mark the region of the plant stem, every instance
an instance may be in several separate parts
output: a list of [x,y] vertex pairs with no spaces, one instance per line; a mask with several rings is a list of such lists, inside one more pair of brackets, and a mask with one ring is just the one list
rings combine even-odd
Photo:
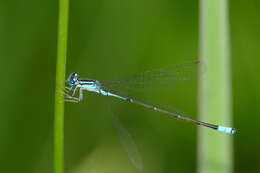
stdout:
[[[225,126],[230,126],[231,122],[231,94],[229,54],[229,35],[228,31],[229,27],[228,22],[228,7],[227,0],[200,0],[200,55],[201,61],[207,66],[206,74],[201,76],[199,90],[199,111],[200,119],[204,121]],[[203,173],[211,172],[212,173],[216,172],[221,173],[229,173],[233,171],[233,160],[232,156],[233,152],[232,145],[232,138],[230,135],[226,135],[203,128],[199,128],[198,141],[198,172]]]
[[59,20],[58,29],[58,43],[57,47],[58,49],[57,53],[56,76],[56,84],[55,101],[54,134],[54,173],[63,173],[64,171],[64,97],[62,91],[64,87],[66,62],[67,46],[67,34],[68,28],[69,6],[69,0],[59,0],[59,15],[58,22]]

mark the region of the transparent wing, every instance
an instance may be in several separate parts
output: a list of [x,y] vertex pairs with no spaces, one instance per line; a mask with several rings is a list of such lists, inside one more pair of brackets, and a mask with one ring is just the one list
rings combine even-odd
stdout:
[[119,119],[115,116],[111,110],[110,108],[110,113],[112,121],[117,130],[119,136],[124,149],[126,151],[131,162],[137,169],[142,170],[143,168],[143,164],[142,159],[140,155],[136,145],[131,135],[130,134],[122,124]]
[[103,89],[104,88],[105,88],[116,91],[125,90],[147,90],[161,86],[172,86],[185,81],[194,80],[196,79],[200,69],[201,69],[202,64],[198,61],[188,61],[190,62],[185,62],[173,65],[158,69],[154,70],[146,71],[142,73],[113,80],[101,81]]

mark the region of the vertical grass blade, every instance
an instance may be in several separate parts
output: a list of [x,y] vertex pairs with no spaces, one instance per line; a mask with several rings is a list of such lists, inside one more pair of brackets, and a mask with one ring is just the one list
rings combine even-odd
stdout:
[[68,19],[69,15],[69,0],[59,0],[59,13],[58,22],[59,20],[58,29],[58,43],[57,48],[58,48],[57,52],[56,77],[56,84],[55,101],[54,134],[54,173],[63,173],[64,171],[64,101],[63,103],[64,97],[61,91],[64,87],[65,73],[66,64],[67,44]]
[[[229,35],[228,31],[229,27],[228,20],[228,7],[227,0],[200,0],[200,57],[202,62],[206,64],[207,68],[206,74],[201,77],[199,84],[199,115],[201,120],[212,123],[227,126],[231,126],[231,85],[230,80],[229,47]],[[216,173],[214,172],[223,173],[228,173],[232,172],[233,159],[232,156],[232,139],[231,135],[227,135],[203,128],[199,128],[198,141],[198,172],[203,173]]]

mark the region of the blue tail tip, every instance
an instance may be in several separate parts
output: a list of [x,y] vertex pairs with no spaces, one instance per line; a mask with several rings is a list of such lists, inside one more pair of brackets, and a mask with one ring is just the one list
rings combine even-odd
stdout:
[[236,133],[236,129],[231,127],[218,126],[218,129],[217,130],[224,133],[229,134],[235,134]]

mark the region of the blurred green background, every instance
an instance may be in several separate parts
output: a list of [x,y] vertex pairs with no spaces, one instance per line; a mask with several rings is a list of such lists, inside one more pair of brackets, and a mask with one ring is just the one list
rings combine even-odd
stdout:
[[[0,172],[41,173],[52,172],[53,166],[53,126],[57,25],[57,13],[58,5],[56,1],[13,1],[1,0],[0,5],[0,51],[1,61],[0,134]],[[74,70],[83,76],[98,79],[107,79],[140,72],[161,67],[180,62],[197,59],[199,38],[199,1],[163,0],[127,0],[93,1],[80,0],[71,2],[70,7],[69,35],[67,65],[67,75]],[[196,172],[197,146],[197,127],[168,117],[153,111],[112,98],[106,98],[93,93],[86,93],[84,102],[79,104],[66,103],[65,118],[65,170],[72,173],[93,172],[141,172],[132,165],[122,145],[103,102],[110,102],[116,115],[132,136],[138,148],[144,164],[144,172],[154,173],[165,172]],[[229,1],[231,48],[231,57],[233,105],[233,122],[238,131],[234,138],[234,172],[260,172],[260,147],[258,133],[259,115],[260,110],[259,103],[260,88],[258,80],[259,53],[260,27],[260,2],[256,0],[246,1]],[[150,100],[172,106],[186,112],[190,117],[197,118],[197,82],[191,82],[187,85],[179,85],[170,90],[162,89],[152,95],[145,93],[140,95]],[[213,130],[212,135],[218,135]]]

